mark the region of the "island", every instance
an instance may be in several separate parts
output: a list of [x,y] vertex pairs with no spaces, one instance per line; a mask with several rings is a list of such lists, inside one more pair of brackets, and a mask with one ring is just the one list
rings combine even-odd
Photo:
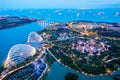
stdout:
[[29,18],[30,17],[25,17],[11,16],[0,16],[0,30],[11,28],[19,26],[26,24],[29,24],[37,21],[41,21],[42,19],[41,20],[37,19]]

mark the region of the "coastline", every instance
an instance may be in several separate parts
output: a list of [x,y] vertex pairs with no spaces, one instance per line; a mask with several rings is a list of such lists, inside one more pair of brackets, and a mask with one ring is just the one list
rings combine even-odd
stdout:
[[0,30],[8,29],[11,28],[18,27],[23,25],[30,24],[34,22],[41,21],[41,20],[29,18],[28,17],[24,17],[10,16],[0,16]]

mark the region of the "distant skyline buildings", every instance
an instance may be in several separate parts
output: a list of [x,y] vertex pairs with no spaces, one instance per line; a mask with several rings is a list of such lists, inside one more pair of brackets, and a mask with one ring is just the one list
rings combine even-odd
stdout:
[[120,8],[120,0],[0,0],[0,9],[4,9],[8,8],[9,9],[22,9],[26,8],[24,9],[30,8],[37,9],[52,8],[74,8],[85,9],[89,9],[104,8]]

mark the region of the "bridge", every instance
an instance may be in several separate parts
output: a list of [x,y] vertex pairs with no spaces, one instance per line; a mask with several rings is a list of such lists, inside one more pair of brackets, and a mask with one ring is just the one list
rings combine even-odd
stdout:
[[51,26],[51,24],[55,23],[51,21],[48,22],[48,21],[41,20],[43,21],[37,21],[42,28],[42,29],[46,29],[44,28]]

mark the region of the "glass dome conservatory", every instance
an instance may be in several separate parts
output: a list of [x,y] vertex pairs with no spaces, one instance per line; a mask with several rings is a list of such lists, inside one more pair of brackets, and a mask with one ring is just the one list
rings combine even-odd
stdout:
[[5,65],[3,66],[8,67],[14,66],[20,63],[26,59],[27,58],[34,55],[36,53],[36,49],[33,47],[29,45],[23,44],[18,44],[14,46],[13,46],[9,51],[7,58],[5,62]]
[[35,42],[39,43],[39,42],[43,41],[43,39],[40,35],[35,32],[31,32],[28,37],[28,39],[27,43],[31,43]]

